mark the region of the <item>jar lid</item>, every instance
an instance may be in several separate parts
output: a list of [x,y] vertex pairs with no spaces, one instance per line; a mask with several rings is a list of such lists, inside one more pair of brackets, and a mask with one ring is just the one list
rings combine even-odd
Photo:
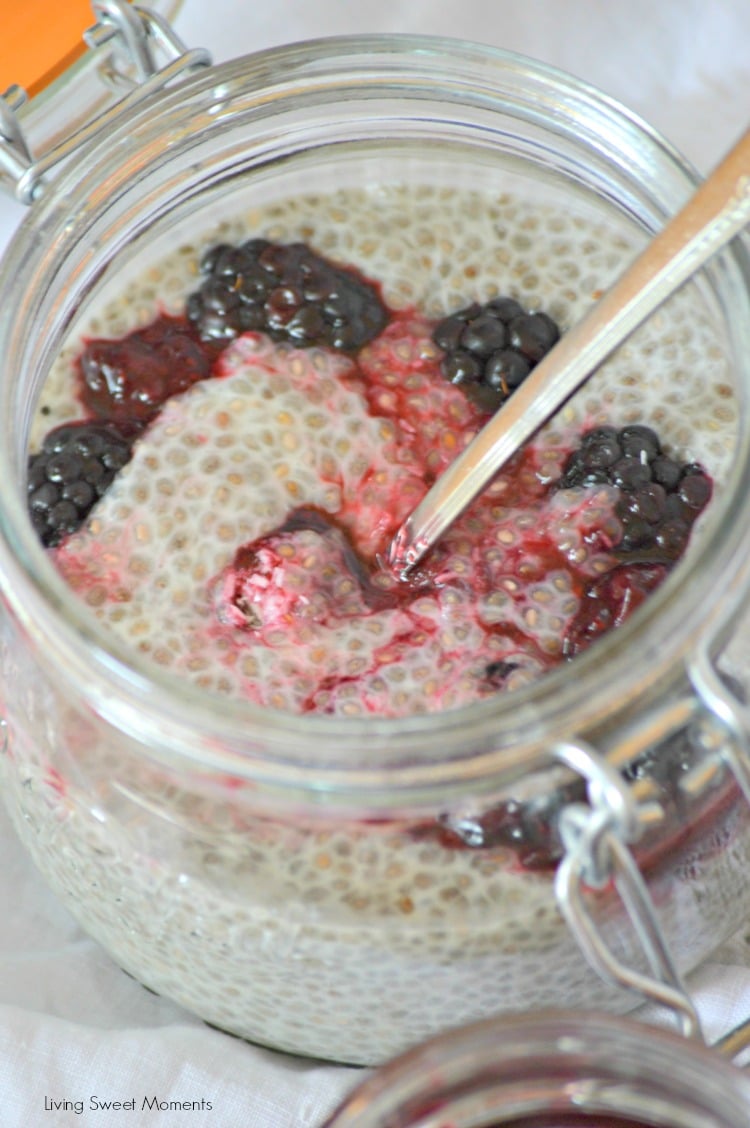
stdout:
[[[22,88],[29,97],[33,98],[63,74],[86,53],[84,34],[97,20],[91,0],[67,0],[63,5],[57,0],[24,0],[24,4],[14,3],[3,15],[3,33],[0,37],[0,74],[6,84],[10,82]],[[169,19],[173,18],[181,5],[180,0],[149,0],[150,10]]]
[[56,0],[24,0],[23,4],[18,3],[10,4],[3,16],[3,34],[0,38],[0,74],[20,86],[32,97],[75,62],[85,51],[83,35],[94,19],[90,0],[67,0],[63,5]]
[[[0,73],[6,86],[4,95],[0,88],[0,178],[6,178],[20,201],[30,204],[39,181],[31,167],[79,132],[164,63],[179,56],[183,49],[170,24],[181,7],[181,0],[149,0],[148,8],[135,7],[132,0],[69,0],[62,5],[53,0],[27,0],[23,5],[14,3],[3,21],[3,34],[0,38]],[[205,52],[191,52],[201,56],[196,62],[210,62]]]

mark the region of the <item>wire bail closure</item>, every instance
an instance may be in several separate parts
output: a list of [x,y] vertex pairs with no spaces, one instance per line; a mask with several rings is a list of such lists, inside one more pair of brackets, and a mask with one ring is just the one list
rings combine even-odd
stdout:
[[702,646],[696,653],[688,666],[688,673],[695,692],[715,725],[716,756],[733,774],[747,802],[750,803],[750,710],[732,691],[729,685],[720,675],[715,663],[711,658],[706,646]]
[[131,4],[126,0],[91,0],[97,23],[83,34],[83,39],[90,50],[98,52],[111,47],[97,73],[104,87],[120,95],[120,100],[44,153],[36,156],[25,134],[19,113],[28,100],[26,93],[19,85],[12,85],[0,98],[0,184],[7,185],[19,202],[29,205],[41,194],[45,174],[86,142],[105,130],[121,112],[134,107],[151,94],[158,91],[186,73],[212,64],[211,55],[204,49],[187,49],[166,21],[146,7]]
[[[577,741],[558,745],[551,750],[554,758],[580,774],[587,782],[588,803],[573,803],[562,809],[559,818],[559,830],[565,852],[556,872],[555,891],[559,908],[586,959],[602,978],[626,989],[636,990],[648,999],[675,1011],[685,1037],[703,1039],[698,1014],[683,984],[657,917],[647,886],[629,848],[640,836],[645,821],[631,789],[616,769],[588,743]],[[623,964],[608,947],[586,905],[585,889],[602,889],[611,882],[620,897],[651,971],[650,976]]]
[[83,38],[88,47],[95,50],[111,43],[115,49],[114,55],[121,55],[130,69],[135,68],[135,77],[115,67],[106,71],[105,75],[114,86],[122,86],[129,89],[157,74],[160,68],[158,57],[160,53],[171,61],[190,53],[175,33],[170,24],[147,7],[135,6],[124,0],[92,0],[92,7],[98,22],[85,32]]

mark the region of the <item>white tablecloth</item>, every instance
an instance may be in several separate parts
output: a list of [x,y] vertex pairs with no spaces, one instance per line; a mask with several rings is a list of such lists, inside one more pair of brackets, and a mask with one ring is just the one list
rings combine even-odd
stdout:
[[[0,1128],[146,1125],[150,1128],[314,1128],[360,1077],[361,1071],[294,1059],[248,1045],[210,1029],[168,1001],[153,996],[119,970],[80,930],[36,875],[0,809]],[[334,34],[397,31],[453,35],[517,50],[565,68],[605,90],[654,124],[705,173],[744,129],[750,106],[750,5],[747,0],[527,0],[291,0],[268,5],[236,0],[186,0],[175,25],[187,44],[208,46],[216,61],[294,39]],[[694,977],[693,988],[708,1038],[713,1039],[750,1013],[750,946],[740,935]],[[204,1102],[203,1112],[87,1111],[92,1097],[104,1101],[157,1098],[161,1101]],[[4,245],[22,215],[21,207],[0,197],[0,246]],[[84,1113],[54,1111],[54,1102],[83,1100]],[[14,81],[14,75],[0,75],[0,90]]]

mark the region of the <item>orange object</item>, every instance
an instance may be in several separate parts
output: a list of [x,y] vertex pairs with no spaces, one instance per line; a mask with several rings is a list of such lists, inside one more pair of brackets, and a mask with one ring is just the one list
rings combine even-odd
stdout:
[[0,47],[0,94],[13,84],[21,85],[31,97],[37,93],[87,49],[82,38],[83,33],[96,22],[90,0],[2,0]]

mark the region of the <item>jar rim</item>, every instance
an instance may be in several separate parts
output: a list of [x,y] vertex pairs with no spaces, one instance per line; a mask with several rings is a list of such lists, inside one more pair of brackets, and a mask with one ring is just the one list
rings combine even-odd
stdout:
[[[623,701],[613,700],[613,686],[622,687],[628,702],[646,697],[656,685],[669,688],[684,676],[679,664],[701,641],[726,631],[750,583],[743,528],[750,526],[750,458],[747,438],[722,497],[709,521],[711,532],[648,601],[647,615],[637,615],[574,662],[545,675],[527,687],[454,710],[401,718],[296,716],[206,694],[159,671],[139,672],[130,653],[74,600],[33,533],[21,495],[7,489],[0,505],[0,583],[7,603],[37,640],[55,650],[64,676],[89,682],[97,712],[138,738],[145,733],[147,720],[157,718],[162,741],[152,753],[206,772],[222,772],[284,788],[296,785],[323,795],[359,791],[390,803],[405,791],[424,793],[458,785],[471,789],[545,765],[548,733],[562,739],[566,725],[578,731],[596,729],[622,715]],[[220,92],[224,103],[254,95],[282,100],[322,90],[341,98],[342,78],[416,93],[428,78],[453,95],[503,100],[527,98],[538,114],[556,114],[549,95],[563,93],[579,109],[599,116],[589,126],[647,148],[651,165],[669,170],[687,196],[697,183],[696,173],[666,140],[627,108],[573,76],[502,49],[431,36],[367,35],[313,40],[270,49],[221,64],[144,103],[108,137],[106,151],[86,150],[87,175],[67,165],[21,226],[0,268],[0,343],[6,356],[15,354],[33,290],[49,257],[35,231],[36,223],[63,231],[94,177],[153,145],[166,118],[175,137],[184,126],[184,116]],[[706,575],[727,577],[721,609],[705,601]],[[0,474],[6,483],[19,477],[9,444],[0,444]],[[735,247],[723,256],[749,279],[745,256]],[[367,764],[352,764],[350,748],[356,740],[367,752]],[[437,737],[455,743],[449,755],[438,754]],[[9,378],[3,378],[0,401],[10,405]],[[666,629],[655,642],[653,622]],[[750,318],[742,330],[750,346]]]
[[[629,1123],[650,1111],[644,1102],[656,1100],[676,1118],[668,1123],[683,1124],[682,1113],[715,1114],[717,1128],[739,1128],[746,1123],[750,1101],[750,1079],[727,1058],[701,1042],[629,1016],[610,1015],[590,1010],[547,1009],[493,1016],[439,1034],[407,1050],[368,1075],[340,1103],[323,1128],[371,1128],[387,1122],[407,1127],[421,1122],[426,1111],[457,1116],[452,1100],[462,1105],[467,1096],[486,1094],[492,1106],[482,1108],[485,1117],[509,1115],[509,1126],[545,1112],[623,1116]],[[520,1112],[512,1106],[522,1094],[527,1109]],[[552,1102],[554,1107],[527,1107]]]

